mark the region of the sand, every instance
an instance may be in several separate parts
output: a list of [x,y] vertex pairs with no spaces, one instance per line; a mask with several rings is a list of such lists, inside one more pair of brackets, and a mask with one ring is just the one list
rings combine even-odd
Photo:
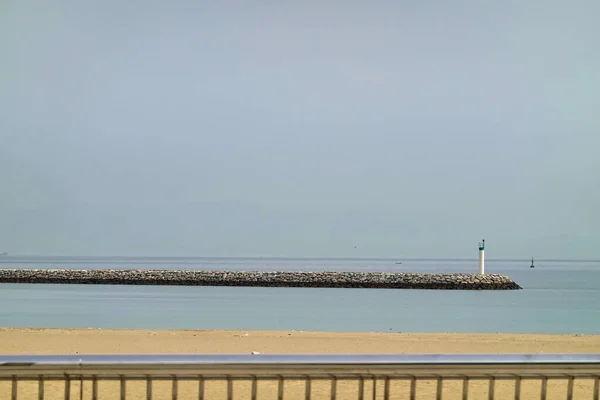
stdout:
[[0,354],[84,354],[171,353],[247,354],[255,350],[265,354],[283,353],[311,354],[348,353],[376,354],[393,353],[532,353],[600,353],[600,335],[535,335],[513,334],[470,334],[448,333],[420,334],[402,333],[357,333],[278,331],[151,330],[69,329],[26,329],[0,328]]
[[[161,353],[248,354],[255,351],[265,354],[315,354],[354,353],[369,354],[485,353],[492,354],[523,353],[533,354],[548,353],[600,353],[600,335],[550,335],[438,333],[434,334],[387,333],[350,333],[283,331],[204,331],[182,330],[118,330],[96,329],[22,329],[0,328],[0,354],[108,354]],[[540,381],[528,381],[523,384],[522,399],[540,398]],[[215,382],[206,384],[206,399],[225,398],[225,384]],[[575,398],[592,398],[592,381],[582,380],[575,383]],[[286,399],[303,399],[304,382],[286,383]],[[552,381],[549,386],[549,399],[566,397],[566,381]],[[99,399],[118,399],[118,384],[102,382]],[[180,383],[179,399],[198,399],[197,384]],[[509,382],[497,382],[496,399],[513,398],[514,385]],[[470,385],[471,399],[487,398],[487,383],[473,381]],[[338,398],[357,398],[356,382],[339,384]],[[64,384],[46,383],[46,399],[64,398]],[[435,398],[435,382],[423,382],[418,385],[419,392],[418,399]],[[276,399],[276,383],[264,382],[259,387],[259,398]],[[37,398],[37,388],[32,384],[19,383],[19,399]],[[128,399],[145,399],[145,389],[142,383],[128,384]],[[451,382],[444,385],[444,399],[460,399],[460,384]],[[408,398],[408,386],[400,382],[393,382],[391,399]],[[329,383],[322,382],[313,386],[313,399],[329,398]],[[168,383],[155,384],[154,399],[171,399]],[[235,399],[250,398],[249,383],[235,383]],[[3,382],[0,387],[0,399],[10,398],[9,386]],[[84,383],[84,398],[91,399],[88,383]],[[378,383],[378,398],[383,398],[383,382]],[[79,383],[73,383],[76,396],[71,398],[79,399]],[[371,396],[372,386],[366,385],[367,393]]]

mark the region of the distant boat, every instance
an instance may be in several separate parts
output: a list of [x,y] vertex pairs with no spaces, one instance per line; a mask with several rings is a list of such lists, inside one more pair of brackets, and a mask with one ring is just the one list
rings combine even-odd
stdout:
[[532,257],[530,268],[535,268],[534,264],[534,260]]

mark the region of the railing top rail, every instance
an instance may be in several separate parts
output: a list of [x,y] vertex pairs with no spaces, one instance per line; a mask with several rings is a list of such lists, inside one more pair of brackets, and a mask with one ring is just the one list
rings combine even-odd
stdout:
[[270,365],[274,364],[318,366],[323,365],[474,365],[482,364],[513,365],[534,365],[563,364],[567,365],[588,364],[600,364],[600,354],[443,354],[348,354],[326,355],[322,354],[308,355],[290,354],[286,355],[278,354],[214,354],[141,354],[107,355],[85,354],[87,355],[0,355],[0,367],[20,366],[69,365],[85,366],[102,365],[193,365],[215,365],[219,366],[236,365]]

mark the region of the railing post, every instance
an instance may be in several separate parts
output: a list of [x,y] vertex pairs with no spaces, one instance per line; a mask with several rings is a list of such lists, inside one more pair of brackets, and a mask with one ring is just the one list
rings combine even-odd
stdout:
[[151,376],[146,376],[146,398],[147,400],[151,400],[153,399],[152,386],[152,380]]
[[13,376],[11,382],[11,399],[13,400],[17,400],[18,391],[17,382],[17,377],[15,376]]
[[172,400],[177,400],[178,398],[178,378],[177,376],[173,376],[172,385]]
[[278,400],[283,400],[284,396],[284,380],[282,376],[279,376],[278,383]]
[[228,377],[227,382],[227,400],[233,400],[233,381],[231,377]]
[[336,400],[337,396],[337,377],[333,376],[332,378],[331,385],[330,400]]
[[120,400],[126,400],[126,381],[125,376],[121,375],[120,378]]
[[[251,396],[251,400],[257,400],[257,377],[253,375],[252,379]],[[204,399],[199,399],[202,400]]]
[[544,376],[542,379],[541,388],[541,400],[547,400],[547,388],[548,378]]
[[[310,376],[306,376],[305,385],[305,400],[310,400],[311,398],[311,390],[312,392],[311,383],[311,378]],[[255,400],[257,399],[252,399]]]
[[469,379],[470,378],[466,377],[463,379],[462,394],[462,400],[468,400],[469,384]]
[[96,375],[94,375],[92,379],[92,400],[98,400],[98,380]]
[[364,400],[364,377],[362,374],[359,378],[358,385],[358,400]]
[[567,400],[573,400],[574,379],[574,378],[575,377],[571,376],[568,379],[567,396]]
[[488,396],[488,400],[494,400],[495,396],[495,377],[491,376],[489,381]]
[[384,382],[384,400],[389,400],[390,396],[390,380],[389,376],[386,376]]
[[[199,376],[198,389],[199,394],[198,397],[199,400],[204,400],[204,393],[205,387],[204,382],[204,378],[203,376]],[[252,400],[256,400],[256,387],[255,382],[256,384],[256,379],[254,378],[252,386],[252,391],[253,395]]]
[[38,375],[38,400],[44,400],[44,378],[41,374],[39,377]]
[[64,399],[66,400],[70,400],[71,388],[70,376],[67,374],[65,377],[65,394]]
[[514,399],[516,400],[520,400],[521,396],[521,377],[519,376],[517,376],[515,382],[515,395]]

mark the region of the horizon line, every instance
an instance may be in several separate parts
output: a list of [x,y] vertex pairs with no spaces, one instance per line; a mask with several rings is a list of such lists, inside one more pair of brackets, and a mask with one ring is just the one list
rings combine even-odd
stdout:
[[[90,255],[51,255],[29,254],[5,254],[0,257],[0,264],[13,258],[56,259],[82,259],[80,258],[113,260],[126,259],[173,260],[194,260],[198,259],[211,260],[222,260],[226,259],[233,260],[312,260],[379,261],[393,261],[397,262],[408,261],[478,261],[477,257],[387,257],[314,257],[306,256],[302,257],[286,256],[152,256],[112,255],[108,256]],[[600,259],[549,258],[533,258],[539,262],[600,262]],[[516,258],[512,257],[487,258],[486,261],[493,262],[528,261],[532,257]]]

